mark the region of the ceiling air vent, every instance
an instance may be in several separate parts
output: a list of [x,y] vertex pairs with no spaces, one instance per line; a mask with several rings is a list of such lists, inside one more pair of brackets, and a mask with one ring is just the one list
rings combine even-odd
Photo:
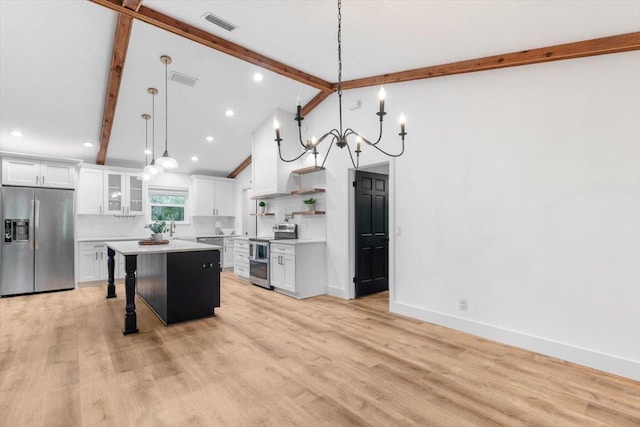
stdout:
[[174,71],[169,75],[169,80],[186,85],[192,87],[198,82],[198,79],[194,77],[188,76]]
[[232,31],[238,27],[213,14],[210,12],[206,12],[203,16],[206,20],[228,31]]

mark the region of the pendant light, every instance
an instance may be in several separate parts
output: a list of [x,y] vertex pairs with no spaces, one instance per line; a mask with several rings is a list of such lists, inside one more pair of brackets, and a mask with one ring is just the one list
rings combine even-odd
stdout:
[[178,165],[177,161],[169,156],[168,149],[168,92],[167,94],[168,86],[168,66],[172,61],[171,57],[166,55],[162,55],[160,59],[165,65],[165,150],[162,157],[157,159],[157,164],[164,169],[170,170],[177,169]]
[[148,149],[148,120],[152,117],[146,113],[141,116],[145,121],[145,152],[144,150],[145,156],[145,167],[142,172],[137,175],[137,180],[148,181],[153,177],[148,171],[147,169],[148,161],[148,155],[150,152]]
[[155,96],[159,91],[155,88],[148,88],[148,93],[152,94],[152,116],[151,114],[152,122],[152,158],[151,163],[144,168],[143,172],[146,172],[152,176],[150,177],[154,177],[163,173],[164,172],[163,168],[155,164]]

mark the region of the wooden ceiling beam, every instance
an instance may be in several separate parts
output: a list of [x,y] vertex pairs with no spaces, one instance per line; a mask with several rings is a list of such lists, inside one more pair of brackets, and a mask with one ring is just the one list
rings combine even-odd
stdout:
[[106,96],[105,103],[99,148],[96,163],[103,166],[105,162],[119,94],[120,87],[131,31],[133,21],[131,17],[119,14],[115,34],[113,51]]
[[247,167],[251,164],[252,160],[252,156],[250,155],[227,176],[227,178],[234,178],[238,175]]
[[142,6],[136,11],[123,7],[119,0],[91,0],[92,2],[103,6],[190,40],[256,65],[281,75],[313,87],[322,91],[330,93],[334,91],[331,83],[289,66],[283,63],[260,54],[235,43],[214,35],[176,19],[144,6]]
[[137,12],[139,9],[141,5],[143,0],[122,0],[122,6],[129,9],[133,10]]
[[[404,82],[450,75],[541,63],[553,61],[638,50],[640,50],[640,32],[636,32],[607,37],[557,45],[511,53],[480,58],[439,65],[351,80],[342,82],[343,90],[393,83]],[[333,88],[337,90],[337,83],[333,83]]]

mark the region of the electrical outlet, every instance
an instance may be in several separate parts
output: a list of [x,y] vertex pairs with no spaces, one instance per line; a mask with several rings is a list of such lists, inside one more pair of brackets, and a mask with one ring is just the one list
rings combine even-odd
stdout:
[[460,311],[468,311],[468,300],[464,298],[460,298],[459,301],[458,307]]

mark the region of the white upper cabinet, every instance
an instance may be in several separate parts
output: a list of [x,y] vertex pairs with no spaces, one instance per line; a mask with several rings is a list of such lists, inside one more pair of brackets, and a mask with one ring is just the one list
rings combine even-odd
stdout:
[[75,164],[59,162],[44,161],[21,158],[10,158],[4,157],[2,160],[2,185],[12,185],[38,187],[61,188],[75,188],[76,169]]
[[115,171],[104,170],[104,200],[105,213],[111,214],[134,215],[142,215],[144,212],[143,189],[143,182],[137,179],[137,174]]
[[77,214],[100,214],[104,213],[104,198],[103,179],[104,173],[102,169],[81,168],[79,174],[79,178],[77,196]]
[[133,216],[145,214],[144,191],[143,181],[137,179],[137,175],[133,173],[97,168],[81,168],[78,189],[78,214],[100,214],[129,215]]
[[[252,158],[253,186],[253,196],[268,196],[282,194],[289,194],[293,190],[297,188],[295,178],[289,173],[298,166],[298,162],[285,163],[279,157],[273,124],[273,116],[271,116],[253,133]],[[297,123],[294,119],[294,115],[277,109],[276,114],[280,125],[280,132],[283,139],[281,144],[284,157],[288,159],[297,156],[303,151],[299,143]]]
[[216,178],[201,176],[192,176],[194,194],[192,204],[193,216],[235,216],[235,181],[231,179]]

